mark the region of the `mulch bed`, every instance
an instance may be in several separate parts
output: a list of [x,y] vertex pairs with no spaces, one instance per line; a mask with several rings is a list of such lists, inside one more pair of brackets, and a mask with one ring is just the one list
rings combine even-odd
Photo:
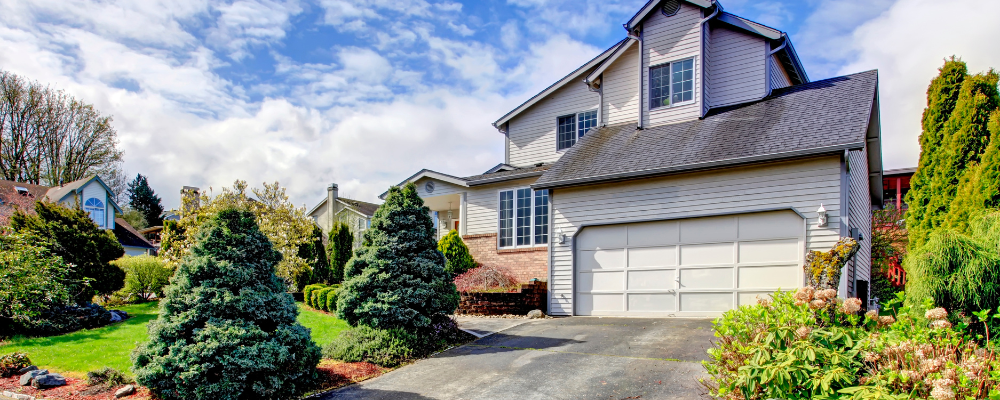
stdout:
[[390,370],[367,362],[356,362],[350,363],[332,360],[322,360],[318,367],[321,383],[318,392],[327,391],[379,376]]
[[[65,400],[114,400],[114,391],[124,386],[120,386],[101,391],[102,388],[87,386],[86,380],[69,377],[66,377],[67,384],[63,386],[49,389],[36,389],[30,386],[21,386],[19,383],[19,377],[16,376],[8,378],[0,378],[0,391],[10,391],[16,393],[22,393],[41,398]],[[150,399],[151,397],[149,390],[143,387],[136,386],[136,393],[130,396],[123,397],[126,399],[133,400],[142,399]]]

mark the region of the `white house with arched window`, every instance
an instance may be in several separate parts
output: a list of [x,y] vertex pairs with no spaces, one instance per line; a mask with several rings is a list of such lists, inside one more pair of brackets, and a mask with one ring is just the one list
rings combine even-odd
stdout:
[[58,202],[68,207],[78,207],[85,211],[100,228],[112,230],[128,255],[136,255],[147,254],[155,251],[155,247],[124,220],[115,218],[116,212],[121,213],[121,209],[114,200],[110,187],[99,177],[95,175],[49,189],[46,194],[50,201]]

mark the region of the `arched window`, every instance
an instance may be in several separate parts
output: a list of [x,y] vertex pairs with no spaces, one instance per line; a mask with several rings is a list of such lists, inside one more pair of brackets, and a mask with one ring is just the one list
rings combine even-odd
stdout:
[[99,227],[103,228],[106,226],[105,209],[104,202],[96,198],[88,198],[84,204],[84,210],[89,214],[91,218]]

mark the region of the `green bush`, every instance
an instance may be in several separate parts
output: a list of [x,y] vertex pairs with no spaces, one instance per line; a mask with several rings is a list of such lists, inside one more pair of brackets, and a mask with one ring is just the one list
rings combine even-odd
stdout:
[[433,223],[428,210],[419,196],[414,185],[410,183],[403,189],[391,187],[384,202],[375,213],[370,228],[365,231],[363,243],[345,267],[345,281],[338,296],[337,316],[353,326],[364,325],[382,329],[403,328],[409,332],[429,326],[435,314],[452,314],[458,306],[459,295],[448,273],[444,271],[445,259],[441,252],[437,251]]
[[91,371],[87,373],[87,385],[94,386],[100,385],[106,388],[111,388],[128,384],[133,381],[122,372],[110,367],[105,367],[95,371]]
[[332,288],[326,287],[317,291],[316,304],[314,308],[318,310],[325,311],[327,301],[329,293],[330,293]]
[[395,367],[415,357],[416,337],[401,329],[384,330],[361,325],[341,332],[331,343],[324,347],[323,352],[325,357],[348,362],[367,362],[386,367]]
[[330,265],[330,270],[329,283],[340,283],[345,279],[344,270],[346,265],[352,256],[354,240],[354,235],[348,225],[342,221],[335,223],[328,236],[328,257]]
[[[311,283],[331,283],[331,271],[325,247],[323,243],[323,231],[319,226],[313,225],[312,235],[309,241],[299,246],[298,256],[306,261],[310,265],[309,278],[300,284]],[[299,286],[299,290],[302,290],[302,286]]]
[[21,369],[31,365],[31,362],[27,354],[18,352],[8,354],[0,355],[0,377],[8,377],[14,375]]
[[73,297],[70,291],[70,287],[82,287],[83,283],[69,281],[74,271],[58,256],[54,255],[47,249],[36,244],[36,240],[28,236],[18,234],[10,235],[0,235],[0,283],[0,322],[0,336],[8,336],[17,333],[25,333],[39,324],[42,315],[54,308],[73,303]]
[[322,288],[326,286],[322,284],[313,284],[311,285],[307,285],[303,290],[303,301],[306,305],[314,308],[311,295],[314,291]]
[[318,299],[320,291],[326,287],[324,286],[325,287],[314,289],[310,294],[310,301],[309,306],[315,309],[319,307],[319,299]]
[[339,285],[335,285],[331,287],[330,286],[325,305],[324,310],[328,312],[335,312],[339,289]]
[[239,209],[224,209],[208,219],[198,230],[189,254],[183,258],[160,303],[160,313],[157,319],[149,324],[149,341],[141,344],[132,354],[136,380],[164,400],[181,399],[204,399],[293,398],[312,388],[318,376],[316,368],[321,356],[320,350],[311,340],[309,330],[296,322],[298,311],[285,282],[274,273],[281,256],[258,227],[253,214]]
[[456,230],[452,230],[447,234],[438,242],[437,249],[445,256],[446,260],[445,270],[454,275],[459,275],[477,267],[478,265],[469,252],[468,248]]
[[[78,304],[89,303],[95,294],[108,295],[122,288],[125,280],[125,272],[109,263],[125,254],[124,250],[111,231],[100,229],[83,210],[65,207],[57,203],[35,202],[35,216],[16,211],[11,220],[11,225],[15,231],[37,237],[40,245],[50,249],[56,255],[60,256],[67,263],[75,265],[69,280],[74,283],[71,290]],[[89,286],[83,283],[90,280]]]
[[173,271],[168,268],[165,261],[156,257],[148,255],[132,256],[127,255],[111,263],[126,272],[125,287],[117,293],[126,301],[131,298],[148,301],[154,296],[162,297],[164,288],[168,283]]

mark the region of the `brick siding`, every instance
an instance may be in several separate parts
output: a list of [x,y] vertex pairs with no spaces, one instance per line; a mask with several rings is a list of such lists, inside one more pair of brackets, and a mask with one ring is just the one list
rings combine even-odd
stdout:
[[481,265],[493,265],[505,267],[511,271],[520,282],[527,282],[533,279],[548,280],[548,267],[547,262],[548,248],[544,246],[518,249],[497,249],[497,234],[482,234],[480,235],[465,235],[463,239],[475,261]]
[[526,315],[529,311],[537,309],[547,313],[546,301],[547,297],[547,282],[531,282],[522,285],[518,291],[513,293],[461,293],[460,305],[456,313],[472,315],[502,315],[506,314],[521,315]]

